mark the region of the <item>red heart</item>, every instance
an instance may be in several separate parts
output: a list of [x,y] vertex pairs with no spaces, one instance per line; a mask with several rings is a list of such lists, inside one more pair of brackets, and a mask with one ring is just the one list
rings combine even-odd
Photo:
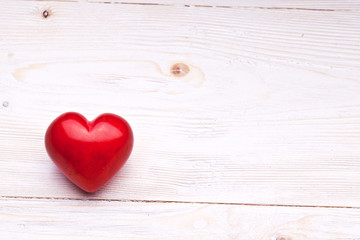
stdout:
[[93,121],[87,121],[85,117],[77,113],[69,112],[62,115],[55,119],[48,128],[45,137],[45,145],[49,156],[66,177],[83,190],[87,192],[95,192],[103,186],[116,174],[124,164],[130,155],[133,145],[133,134],[130,125],[122,118],[114,114],[105,113],[101,115]]

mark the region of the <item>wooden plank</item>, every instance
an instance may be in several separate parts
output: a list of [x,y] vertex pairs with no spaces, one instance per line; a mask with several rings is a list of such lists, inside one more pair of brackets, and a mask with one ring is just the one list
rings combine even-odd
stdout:
[[[85,2],[41,1],[0,1],[0,8],[0,132],[0,196],[70,197],[80,198],[165,200],[176,201],[335,206],[360,206],[359,148],[360,106],[360,46],[360,8],[353,2],[344,1],[342,7],[352,7],[351,11],[316,11],[276,9],[184,7],[179,5],[95,4]],[[57,116],[65,111],[78,111],[90,119],[103,112],[112,112],[124,116],[132,125],[135,135],[134,151],[129,161],[117,177],[101,191],[92,195],[84,194],[67,181],[49,160],[44,149],[43,137],[49,123]],[[190,70],[186,76],[178,77],[173,74],[171,66],[179,62],[188,65]],[[304,1],[301,7],[314,7],[310,1]],[[43,18],[44,9],[50,14]]]
[[356,227],[360,224],[360,209],[341,209],[282,207],[240,206],[231,205],[183,204],[123,202],[60,200],[9,199],[0,199],[0,238],[5,239],[90,239],[190,239],[211,239],[222,240],[229,239],[246,240],[250,239],[257,240],[354,240],[360,238],[360,228]]

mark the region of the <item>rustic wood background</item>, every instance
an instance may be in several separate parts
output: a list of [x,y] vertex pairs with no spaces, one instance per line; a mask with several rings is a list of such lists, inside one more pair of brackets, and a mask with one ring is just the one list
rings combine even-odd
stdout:
[[[360,1],[264,0],[160,0],[66,0],[50,1],[0,0],[0,239],[180,239],[289,240],[360,240]],[[111,182],[96,194],[85,194],[62,176],[45,152],[43,141],[46,128],[55,117],[66,111],[78,111],[91,120],[103,112],[112,112],[126,118],[133,127],[135,138],[133,154],[125,166]]]

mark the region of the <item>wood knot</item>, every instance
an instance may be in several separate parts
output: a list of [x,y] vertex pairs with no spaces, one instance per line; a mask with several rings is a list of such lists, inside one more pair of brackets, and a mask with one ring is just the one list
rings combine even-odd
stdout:
[[46,18],[51,14],[46,10],[44,10],[42,15],[43,15],[44,18]]
[[182,77],[189,73],[190,69],[189,66],[183,63],[177,63],[173,65],[170,70],[171,74],[176,77]]

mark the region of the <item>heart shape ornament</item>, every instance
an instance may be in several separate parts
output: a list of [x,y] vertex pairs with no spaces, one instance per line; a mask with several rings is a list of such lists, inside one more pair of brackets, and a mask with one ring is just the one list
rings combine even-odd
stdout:
[[66,177],[76,185],[87,192],[94,192],[102,187],[118,172],[128,159],[132,150],[134,139],[132,130],[129,124],[121,117],[114,114],[106,113],[99,116],[94,121],[89,121],[83,116],[78,113],[73,112],[69,112],[61,115],[52,122],[46,131],[45,140],[46,149],[51,159]]

